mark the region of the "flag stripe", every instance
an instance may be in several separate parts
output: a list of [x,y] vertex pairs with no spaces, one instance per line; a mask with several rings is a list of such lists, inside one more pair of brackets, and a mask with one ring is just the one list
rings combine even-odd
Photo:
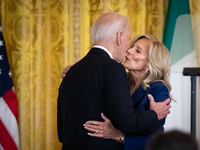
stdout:
[[[15,141],[16,147],[19,147],[19,142],[18,127],[17,121],[15,117],[5,101],[4,100],[2,96],[0,99],[0,119],[2,123],[6,128],[8,132],[13,139],[14,143]],[[3,136],[4,134],[0,132]]]
[[1,141],[0,143],[0,150],[4,150],[4,149],[1,144]]
[[18,122],[18,113],[17,102],[17,98],[15,94],[12,89],[12,87],[7,93],[3,95],[3,98],[6,103],[14,115]]
[[0,27],[0,150],[2,149],[7,150],[15,150],[19,149],[19,143],[18,124],[18,116],[17,99],[12,89],[13,85],[11,75],[10,69],[7,56],[5,44],[3,37],[1,26]]
[[168,10],[167,12],[165,24],[163,38],[163,42],[165,46],[166,46],[169,51],[171,51],[171,47],[173,39],[175,26],[176,22],[176,19],[181,15],[186,14],[190,14],[189,3],[189,1],[187,0],[169,0],[168,6]]
[[2,146],[3,150],[18,150],[18,149],[15,144],[15,143],[5,127],[1,120],[0,121],[0,132],[2,135],[0,137],[0,150]]

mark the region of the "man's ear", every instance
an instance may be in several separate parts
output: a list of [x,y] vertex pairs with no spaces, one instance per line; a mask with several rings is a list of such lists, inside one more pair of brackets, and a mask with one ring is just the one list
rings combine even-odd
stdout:
[[116,34],[116,40],[117,46],[120,46],[122,41],[122,32],[120,31],[119,30]]

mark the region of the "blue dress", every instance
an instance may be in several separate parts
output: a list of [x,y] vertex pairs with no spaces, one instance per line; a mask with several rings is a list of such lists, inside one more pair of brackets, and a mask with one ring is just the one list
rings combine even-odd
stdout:
[[[169,99],[169,92],[167,88],[161,81],[157,81],[150,84],[150,87],[146,89],[146,92],[140,85],[138,88],[133,94],[132,97],[133,102],[133,106],[135,109],[136,110],[149,110],[150,108],[150,104],[148,98],[148,94],[151,94],[156,102],[160,102],[166,100],[168,97]],[[151,137],[151,135],[142,135],[138,136],[134,135],[126,135],[125,137],[124,150],[144,150],[145,146],[147,142]],[[162,132],[164,131],[164,127],[165,119],[158,121],[158,125],[160,128],[160,130],[158,130]]]

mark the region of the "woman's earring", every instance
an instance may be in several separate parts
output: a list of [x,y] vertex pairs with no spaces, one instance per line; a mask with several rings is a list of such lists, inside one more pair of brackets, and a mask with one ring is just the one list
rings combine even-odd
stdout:
[[146,72],[147,74],[149,70],[147,68]]

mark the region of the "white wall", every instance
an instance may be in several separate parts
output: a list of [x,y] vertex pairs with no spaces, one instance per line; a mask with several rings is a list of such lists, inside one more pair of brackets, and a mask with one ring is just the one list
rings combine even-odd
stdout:
[[[172,91],[171,93],[173,97],[177,102],[178,103],[176,103],[172,101],[171,103],[172,109],[171,107],[171,112],[168,116],[166,120],[165,127],[165,131],[176,129],[189,133],[192,131],[190,131],[191,123],[191,77],[189,76],[183,76],[182,73],[178,72],[171,72],[171,75],[170,82],[172,86]],[[199,77],[197,77],[197,83],[196,81],[197,86],[196,95],[196,101],[197,105],[196,108],[197,112],[196,117],[196,137],[198,142],[200,143],[200,94],[199,81]]]

